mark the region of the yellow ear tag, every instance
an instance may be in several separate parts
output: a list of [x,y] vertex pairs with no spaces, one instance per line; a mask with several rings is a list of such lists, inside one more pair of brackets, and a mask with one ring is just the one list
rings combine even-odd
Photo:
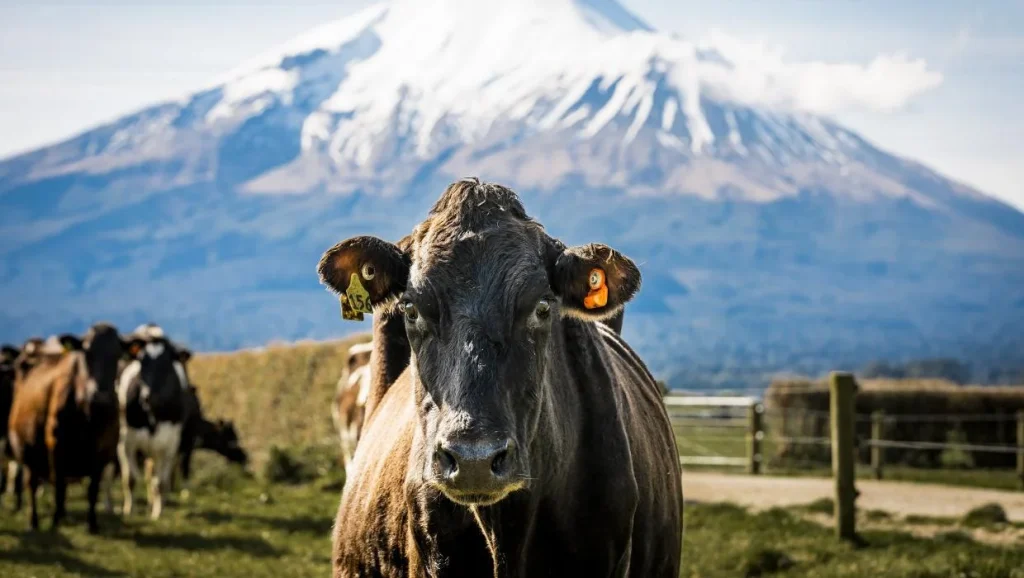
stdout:
[[62,346],[63,351],[65,352],[69,352],[72,350],[71,345],[67,343],[63,343]]
[[363,313],[353,311],[349,306],[347,295],[342,294],[339,299],[341,310],[341,315],[344,320],[361,321],[364,319]]
[[354,313],[372,313],[369,294],[363,286],[358,273],[352,273],[348,287],[345,295],[348,306]]
[[594,309],[599,307],[603,307],[607,304],[608,290],[605,280],[605,272],[597,267],[591,270],[588,281],[589,293],[584,299],[584,307],[588,309]]

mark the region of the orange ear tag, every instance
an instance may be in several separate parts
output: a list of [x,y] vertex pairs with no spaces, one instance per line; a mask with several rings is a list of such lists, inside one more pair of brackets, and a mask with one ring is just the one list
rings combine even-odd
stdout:
[[603,307],[607,304],[608,294],[608,289],[605,280],[605,275],[604,271],[598,268],[591,269],[588,285],[590,290],[588,294],[584,299],[584,307],[588,309],[594,309],[599,307]]

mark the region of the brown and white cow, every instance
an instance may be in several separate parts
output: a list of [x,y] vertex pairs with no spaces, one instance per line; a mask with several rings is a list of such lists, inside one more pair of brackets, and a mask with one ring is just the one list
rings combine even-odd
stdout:
[[680,571],[682,530],[681,474],[672,429],[657,385],[645,366],[611,325],[596,322],[614,318],[640,287],[640,273],[631,260],[605,245],[566,247],[527,215],[517,196],[507,188],[470,179],[451,184],[413,234],[395,244],[371,237],[353,237],[326,251],[318,267],[322,282],[342,297],[348,319],[371,311],[375,316],[368,411],[350,479],[346,482],[334,528],[332,561],[334,577],[471,577],[595,576],[676,578]]
[[118,439],[118,417],[116,393],[114,388],[119,360],[126,349],[116,329],[108,324],[100,323],[91,327],[82,339],[70,334],[50,339],[40,346],[28,343],[15,362],[15,393],[9,421],[9,441],[13,455],[27,474],[31,512],[31,528],[38,529],[37,490],[44,481],[52,481],[56,493],[52,523],[55,528],[66,515],[65,503],[67,483],[88,476],[88,524],[90,532],[98,531],[96,503],[104,470],[115,459]]
[[347,350],[345,368],[337,384],[335,397],[331,407],[333,420],[339,435],[340,448],[343,465],[347,471],[353,458],[363,422],[370,386],[369,362],[372,349],[372,342],[354,344]]

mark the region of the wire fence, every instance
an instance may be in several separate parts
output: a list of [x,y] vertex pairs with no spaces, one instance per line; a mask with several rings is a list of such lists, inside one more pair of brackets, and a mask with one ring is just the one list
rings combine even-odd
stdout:
[[[691,466],[744,467],[750,472],[830,468],[832,459],[832,415],[830,411],[806,408],[766,408],[760,399],[752,396],[687,396],[669,395],[666,402],[682,464]],[[978,466],[1017,469],[1024,485],[1024,414],[998,412],[987,414],[932,414],[918,413],[854,415],[854,451],[859,463],[869,466],[881,478],[884,467],[895,465],[917,468],[961,468]]]

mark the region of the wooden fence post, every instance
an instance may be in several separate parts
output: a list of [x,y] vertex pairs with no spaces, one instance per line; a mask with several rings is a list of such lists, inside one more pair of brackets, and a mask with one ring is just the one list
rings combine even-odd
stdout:
[[763,404],[755,401],[748,407],[747,456],[749,461],[747,469],[748,473],[754,475],[759,474],[761,470],[762,458],[761,444],[764,434],[763,432],[762,421],[764,410]]
[[855,431],[854,414],[857,385],[852,374],[841,372],[833,372],[830,376],[830,403],[832,460],[835,489],[834,515],[836,522],[836,534],[841,540],[856,540],[855,517],[855,501],[856,497],[855,478]]
[[884,412],[879,410],[872,413],[871,420],[872,418],[871,439],[872,443],[871,448],[871,465],[875,479],[879,480],[883,479],[884,458],[884,449],[876,443],[884,439]]
[[1024,490],[1024,410],[1017,412],[1017,434],[1016,438],[1017,448],[1017,472],[1021,489]]

